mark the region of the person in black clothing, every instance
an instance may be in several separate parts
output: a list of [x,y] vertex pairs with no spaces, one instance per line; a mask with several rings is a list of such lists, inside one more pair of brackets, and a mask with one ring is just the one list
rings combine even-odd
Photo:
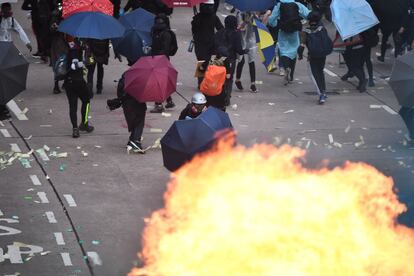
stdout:
[[180,120],[192,119],[196,118],[203,112],[207,109],[206,106],[207,101],[205,96],[203,94],[198,92],[199,93],[195,93],[192,97],[191,103],[190,103],[184,108],[180,114],[179,119]]
[[[313,11],[317,11],[318,12],[322,15],[324,15],[326,19],[330,22],[332,22],[332,15],[330,7],[332,1],[330,0],[313,0],[311,4],[312,8]],[[300,2],[299,0],[298,2]]]
[[[73,41],[69,41],[68,64],[68,72],[66,76],[64,85],[69,103],[69,111],[71,123],[73,128],[72,137],[77,139],[80,135],[79,131],[85,131],[89,133],[93,131],[94,127],[90,125],[88,119],[90,107],[90,98],[87,85],[84,79],[83,74],[84,65],[82,59],[82,50],[77,42]],[[78,128],[77,119],[77,113],[78,99],[80,99],[82,103],[81,109],[82,121]]]
[[110,0],[114,7],[113,13],[113,17],[115,18],[119,18],[120,16],[120,10],[121,0]]
[[147,11],[156,15],[162,13],[167,15],[171,15],[173,13],[173,9],[165,5],[162,1],[163,0],[128,0],[128,1],[125,7],[124,6],[124,11],[127,12],[130,10],[134,10],[140,8],[147,10]]
[[218,31],[215,35],[214,40],[215,50],[215,54],[221,57],[227,57],[226,62],[228,67],[227,76],[224,89],[224,93],[226,98],[225,103],[226,107],[230,105],[230,101],[233,84],[233,79],[235,71],[235,63],[238,55],[242,55],[248,53],[248,49],[243,50],[242,45],[242,40],[240,32],[237,31],[237,19],[234,15],[230,15],[225,18],[225,28]]
[[86,45],[86,62],[88,71],[87,80],[89,92],[92,98],[93,92],[93,80],[95,69],[97,67],[97,75],[96,94],[102,94],[104,73],[104,69],[103,65],[108,65],[109,57],[109,40],[88,39]]
[[[214,13],[214,4],[206,4],[202,3],[200,6],[200,13],[194,16],[192,22],[192,32],[194,43],[196,57],[198,61],[204,60],[207,64],[211,57],[214,52],[214,38],[215,30],[220,30],[224,28],[223,24],[221,22],[219,17]],[[203,79],[201,76],[198,80],[198,85],[200,85]]]
[[[158,14],[155,19],[155,23],[152,29],[152,40],[151,53],[153,56],[158,55],[165,55],[168,59],[170,58],[169,54],[171,53],[172,37],[170,26],[169,18],[164,14]],[[155,103],[155,107],[149,112],[154,113],[161,113],[165,110],[162,103]],[[166,108],[172,108],[176,106],[170,95],[167,100]]]

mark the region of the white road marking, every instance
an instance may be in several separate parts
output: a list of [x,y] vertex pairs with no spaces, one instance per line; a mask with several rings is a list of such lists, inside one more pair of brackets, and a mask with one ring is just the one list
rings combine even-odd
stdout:
[[40,199],[40,202],[45,204],[48,203],[49,203],[49,201],[47,197],[45,192],[38,192],[37,194]]
[[13,112],[18,119],[19,120],[28,120],[27,116],[23,113],[22,112],[22,111],[18,106],[14,100],[12,100],[7,103],[7,107]]
[[65,245],[65,240],[64,242],[63,234],[60,232],[55,232],[54,234],[56,241],[57,245]]
[[33,185],[38,186],[42,185],[37,176],[38,175],[30,175],[30,178],[33,184]]
[[384,110],[385,110],[392,115],[398,115],[398,113],[393,110],[388,106],[386,105],[384,105],[382,106]]
[[50,161],[50,160],[46,153],[44,149],[40,149],[36,150],[36,151],[40,156],[43,161]]
[[70,255],[69,253],[61,253],[61,255],[63,262],[65,266],[71,266],[73,265],[71,260]]
[[328,69],[324,68],[324,72],[326,73],[332,77],[338,77],[338,75]]
[[11,151],[15,152],[20,153],[21,151],[20,147],[16,144],[15,143],[11,143],[10,145],[11,147]]
[[0,129],[0,131],[3,135],[5,138],[10,138],[11,136],[8,130],[6,129]]
[[102,265],[102,261],[97,252],[87,252],[87,256],[91,259],[93,265],[96,266],[100,266]]
[[71,196],[73,195],[67,194],[62,195],[64,196],[67,202],[70,207],[77,207],[77,205],[73,197]]
[[51,223],[57,223],[57,221],[53,212],[52,211],[49,211],[45,212],[45,213],[50,224]]
[[4,215],[2,211],[0,209],[0,216],[3,216]]

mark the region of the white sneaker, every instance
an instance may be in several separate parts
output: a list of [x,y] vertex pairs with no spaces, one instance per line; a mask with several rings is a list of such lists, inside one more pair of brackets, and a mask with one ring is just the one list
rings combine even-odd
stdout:
[[280,68],[279,73],[280,76],[285,76],[285,69],[284,68]]

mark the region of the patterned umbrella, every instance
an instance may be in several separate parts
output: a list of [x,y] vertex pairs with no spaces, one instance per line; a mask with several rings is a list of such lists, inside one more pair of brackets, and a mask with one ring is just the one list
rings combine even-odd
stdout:
[[108,0],[64,0],[63,3],[63,17],[65,18],[75,13],[81,12],[85,12],[89,11],[94,12],[100,12],[108,15],[111,16],[113,15],[113,4]]

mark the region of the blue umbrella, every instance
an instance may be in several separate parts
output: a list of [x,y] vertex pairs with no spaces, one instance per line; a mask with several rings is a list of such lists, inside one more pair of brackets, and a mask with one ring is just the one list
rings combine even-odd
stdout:
[[145,55],[143,49],[144,46],[151,46],[152,42],[151,33],[151,29],[154,23],[155,16],[151,13],[143,9],[140,8],[121,17],[120,17],[119,21],[125,28],[125,32],[123,37],[114,39],[113,38],[112,42],[114,46],[114,50],[118,53],[124,56],[133,63],[140,57]]
[[108,39],[119,37],[122,37],[125,31],[125,29],[117,20],[112,17],[102,13],[96,12],[80,12],[70,16],[59,24],[59,31],[70,35],[74,37],[81,38]]
[[379,22],[370,5],[364,0],[333,0],[331,5],[332,17],[334,23],[343,40],[347,39],[364,31],[378,24]]
[[227,114],[217,109],[210,107],[207,111],[203,112],[197,119],[176,121],[170,128],[161,140],[163,158],[165,167],[170,171],[174,171],[193,158],[198,153],[204,152],[212,147],[217,140],[219,131],[223,131],[228,129],[232,129],[232,125]]
[[276,0],[226,0],[226,2],[230,4],[240,11],[265,11],[272,8],[276,4]]

